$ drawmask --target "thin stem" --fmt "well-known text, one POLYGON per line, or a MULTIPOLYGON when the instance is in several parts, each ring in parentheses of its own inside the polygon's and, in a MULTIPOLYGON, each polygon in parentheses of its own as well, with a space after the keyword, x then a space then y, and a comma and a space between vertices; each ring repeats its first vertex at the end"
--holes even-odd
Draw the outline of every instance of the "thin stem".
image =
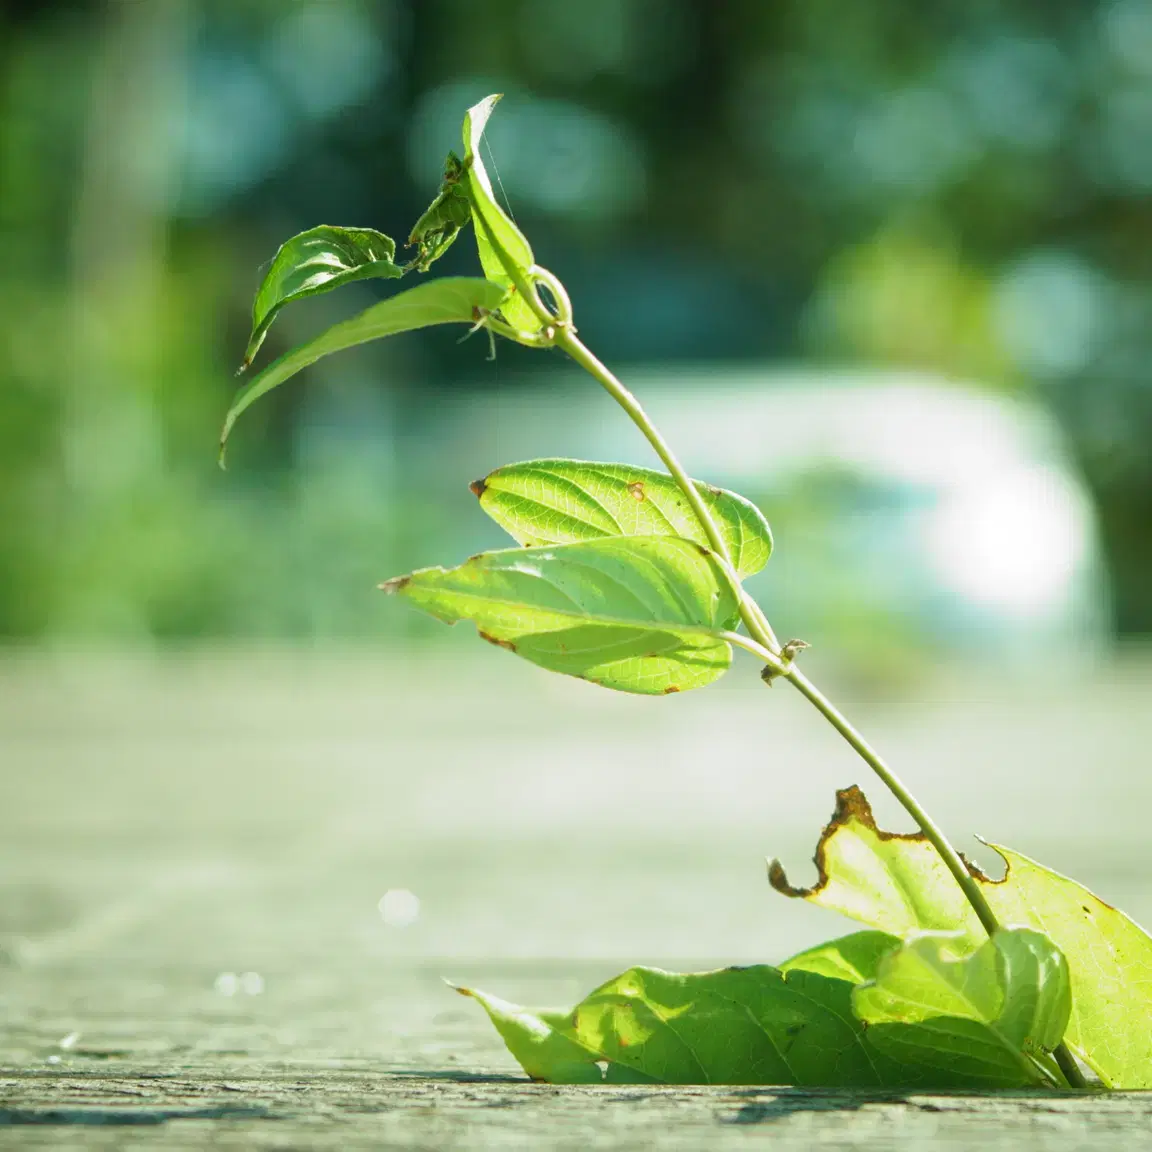
MULTIPOLYGON (((689 477, 673 451, 651 421, 636 398, 594 354, 581 342, 570 327, 562 327, 556 331, 555 344, 598 381, 629 416, 651 445, 688 500, 713 550, 732 568, 732 557, 712 515, 695 484, 689 477)), ((768 651, 778 653, 781 646, 759 607, 740 589, 740 615, 751 636, 768 651)))
POLYGON ((1089 1086, 1080 1069, 1075 1059, 1063 1041, 1052 1051, 1052 1055, 1062 1073, 1072 1088, 1086 1090, 1089 1086))
MULTIPOLYGON (((925 836, 935 848, 963 892, 987 933, 991 935, 1001 926, 980 887, 951 843, 898 777, 845 717, 793 663, 782 674, 811 702, 866 762, 915 821, 925 836)), ((1086 1089, 1088 1085, 1070 1051, 1062 1041, 1051 1053, 1071 1088, 1086 1089)))

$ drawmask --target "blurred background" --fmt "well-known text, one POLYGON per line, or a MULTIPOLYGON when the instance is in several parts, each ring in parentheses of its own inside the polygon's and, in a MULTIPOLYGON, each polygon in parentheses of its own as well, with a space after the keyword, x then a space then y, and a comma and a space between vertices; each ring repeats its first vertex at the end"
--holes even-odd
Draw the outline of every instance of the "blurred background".
MULTIPOLYGON (((67 0, 4 0, 0 31, 0 634, 18 642, 159 643, 207 638, 321 640, 447 633, 378 598, 378 579, 500 543, 464 488, 491 467, 533 454, 650 460, 647 448, 594 388, 552 357, 505 345, 491 364, 482 339, 459 344, 445 329, 405 337, 322 362, 242 420, 228 475, 215 469, 213 441, 232 390, 260 270, 287 236, 323 221, 405 234, 432 194, 466 106, 492 90, 507 93, 490 127, 491 153, 512 213, 573 295, 584 340, 637 388, 695 473, 758 499, 776 529, 778 554, 761 587, 781 628, 855 659, 891 647, 894 660, 991 645, 1034 660, 1074 643, 1105 648, 1152 630, 1152 199, 1152 10, 1145 2, 907 6, 657 0, 506 3, 484 13, 451 0, 67 0)), ((266 359, 392 290, 374 281, 290 308, 271 331, 266 359)), ((474 247, 462 241, 436 271, 474 273, 474 247)))
MULTIPOLYGON (((466 490, 469 482, 514 459, 556 455, 654 463, 644 442, 594 384, 551 355, 437 330, 384 341, 317 363, 241 419, 224 473, 215 455, 262 268, 288 236, 320 223, 375 228, 402 238, 431 198, 468 104, 503 91, 489 133, 494 172, 538 259, 568 285, 582 338, 635 389, 694 475, 753 497, 774 526, 777 552, 756 587, 778 632, 813 643, 805 658, 958 833, 979 829, 1093 881, 1135 913, 1152 911, 1146 854, 1152 548, 1152 6, 1145 0, 930 3, 738 0, 0 0, 0 640, 0 948, 31 966, 154 955, 162 981, 196 961, 188 986, 211 996, 215 973, 325 963, 338 939, 355 955, 780 956, 827 927, 767 894, 760 857, 775 850, 801 866, 840 786, 865 774, 792 692, 765 693, 748 662, 714 692, 645 703, 544 674, 379 595, 380 579, 507 543, 466 490), (408 891, 424 902, 402 938, 388 920, 408 891)), ((395 289, 369 281, 285 309, 261 353, 264 362, 395 289)), ((65 1020, 58 983, 45 983, 14 1050, 27 1054, 65 1020)), ((435 272, 476 274, 475 246, 465 234, 435 272)))

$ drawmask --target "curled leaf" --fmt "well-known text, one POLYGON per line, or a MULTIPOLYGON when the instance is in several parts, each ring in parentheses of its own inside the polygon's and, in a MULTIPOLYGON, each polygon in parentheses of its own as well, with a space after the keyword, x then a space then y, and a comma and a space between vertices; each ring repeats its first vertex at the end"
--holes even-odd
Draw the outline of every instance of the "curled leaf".
POLYGON ((437 196, 415 224, 408 238, 408 246, 419 248, 413 264, 418 270, 425 273, 432 263, 446 252, 462 229, 471 220, 471 203, 462 182, 465 166, 454 153, 450 152, 446 160, 442 184, 437 196))
POLYGON ((241 370, 245 370, 254 358, 279 310, 288 303, 332 290, 350 282, 371 278, 399 278, 405 271, 394 263, 395 243, 388 236, 370 229, 337 227, 321 225, 292 237, 281 246, 266 273, 254 299, 252 329, 241 370))

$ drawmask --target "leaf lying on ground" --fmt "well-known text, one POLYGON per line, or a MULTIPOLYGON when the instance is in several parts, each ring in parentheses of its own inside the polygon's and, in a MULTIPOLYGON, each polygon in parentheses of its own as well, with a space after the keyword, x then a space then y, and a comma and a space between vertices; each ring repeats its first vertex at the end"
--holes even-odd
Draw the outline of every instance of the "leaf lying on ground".
MULTIPOLYGON (((1074 1001, 1064 1039, 1110 1088, 1152 1088, 1152 939, 1142 928, 1081 885, 1008 848, 990 845, 1008 865, 1004 879, 996 882, 969 864, 1000 923, 1030 927, 1046 934, 1067 959, 1074 1001)), ((984 938, 984 931, 934 849, 921 834, 900 835, 878 830, 867 800, 857 787, 838 792, 836 812, 823 833, 814 856, 820 877, 812 888, 793 888, 778 861, 771 864, 770 881, 778 891, 842 913, 873 928, 903 936, 911 932, 960 929, 967 944, 974 947, 984 938)))
MULTIPOLYGON (((990 1088, 1047 1082, 1028 1052, 1042 1054, 1063 1025, 1067 990, 1047 968, 1042 976, 1024 963, 1008 964, 991 943, 976 956, 941 966, 933 982, 922 979, 918 950, 933 942, 926 938, 905 948, 882 933, 860 933, 801 954, 780 968, 763 965, 691 974, 675 974, 643 967, 632 968, 595 990, 572 1010, 529 1010, 472 989, 457 989, 481 1002, 509 1049, 530 1077, 554 1083, 772 1084, 817 1087, 990 1088), (825 969, 875 977, 877 983, 856 988, 853 981, 826 974, 825 969), (983 980, 977 999, 953 973, 965 973, 983 980), (853 1010, 853 996, 860 997, 868 1025, 853 1010)), ((1012 932, 1003 953, 1013 958, 1023 948, 1012 932)))
POLYGON ((961 933, 923 933, 881 958, 874 979, 853 990, 853 1010, 868 1026, 868 1042, 898 1061, 961 1073, 990 1087, 1019 1087, 1053 1082, 1039 1062, 1059 1044, 1069 1017, 1072 998, 1065 959, 1046 936, 1029 929, 1003 929, 966 956, 961 933))
POLYGON ((543 548, 510 549, 480 554, 455 569, 427 568, 389 581, 382 586, 449 624, 470 619, 485 639, 547 669, 583 678, 613 689, 644 694, 664 694, 703 686, 721 676, 731 662, 731 647, 715 633, 732 629, 739 615, 729 569, 704 548, 686 540, 664 537, 617 537, 543 548))
POLYGON ((787 976, 768 965, 683 975, 639 967, 628 970, 593 992, 570 1012, 532 1012, 473 990, 460 990, 481 1002, 511 1051, 530 1077, 554 1083, 772 1084, 812 1086, 877 1087, 885 1083, 883 1072, 890 1063, 864 1046, 862 1024, 852 1015, 850 983, 799 971, 787 976))
MULTIPOLYGON (((503 466, 472 485, 484 511, 520 543, 528 546, 567 543, 610 536, 650 535, 682 537, 707 546, 708 540, 675 480, 668 473, 627 465, 560 459, 541 459, 503 466)), ((755 505, 738 494, 695 482, 729 549, 736 574, 742 579, 764 568, 772 552, 772 536, 768 523, 755 505)))

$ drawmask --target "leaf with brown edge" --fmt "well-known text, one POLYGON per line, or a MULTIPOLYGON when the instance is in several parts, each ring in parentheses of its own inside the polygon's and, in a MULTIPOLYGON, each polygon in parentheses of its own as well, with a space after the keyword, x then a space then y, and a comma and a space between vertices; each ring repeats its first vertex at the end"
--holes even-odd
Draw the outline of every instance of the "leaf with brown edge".
POLYGON ((448 624, 471 620, 484 640, 551 671, 573 676, 613 689, 648 695, 664 695, 707 685, 723 675, 731 661, 731 649, 725 635, 737 624, 739 609, 730 568, 697 542, 677 538, 628 536, 596 539, 551 547, 517 548, 481 553, 455 568, 426 568, 387 582, 381 586, 448 624))
MULTIPOLYGON (((969 862, 968 866, 1001 924, 1031 928, 1046 934, 1068 960, 1074 1006, 1064 1040, 1111 1088, 1152 1089, 1152 937, 1126 915, 1104 902, 1081 884, 1005 847, 990 844, 1006 863, 1005 878, 996 882, 969 862)), ((857 787, 837 792, 837 808, 816 849, 817 883, 807 888, 792 886, 778 860, 771 863, 769 877, 775 890, 844 914, 872 928, 903 937, 913 932, 960 930, 963 942, 975 947, 986 934, 938 854, 922 834, 897 834, 878 829, 869 802, 857 787)))

